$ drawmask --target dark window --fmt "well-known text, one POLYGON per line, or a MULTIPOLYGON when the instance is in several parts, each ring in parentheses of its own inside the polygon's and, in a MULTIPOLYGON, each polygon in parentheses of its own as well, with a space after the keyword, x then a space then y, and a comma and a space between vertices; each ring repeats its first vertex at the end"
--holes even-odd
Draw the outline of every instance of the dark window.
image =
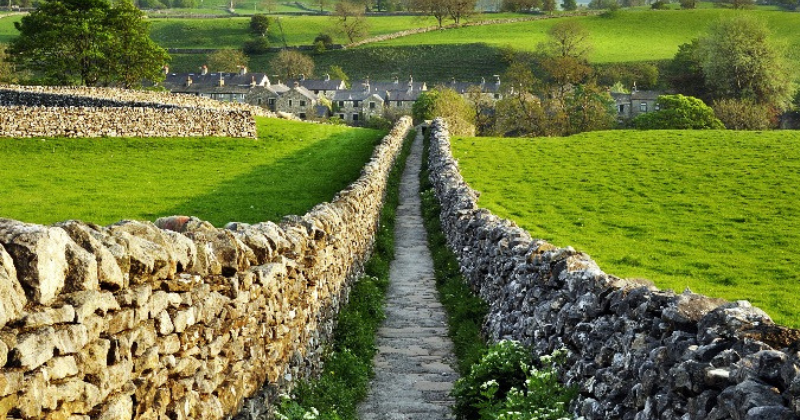
POLYGON ((346 119, 346 115, 344 114, 338 114, 338 116, 341 120, 345 120, 346 119))
POLYGON ((369 108, 371 109, 375 109, 376 107, 376 103, 374 102, 370 102, 369 104, 369 108))
POLYGON ((356 100, 354 101, 353 102, 353 106, 356 107, 356 108, 360 106, 360 101, 356 100))
POLYGON ((299 113, 299 118, 304 120, 305 118, 306 120, 306 113, 299 113))
POLYGON ((402 101, 396 101, 396 106, 398 107, 402 107, 402 101))
POLYGON ((496 93, 495 95, 494 93, 494 99, 498 99, 499 101, 500 97, 500 94, 496 93))
POLYGON ((640 112, 644 112, 646 113, 648 109, 648 107, 646 102, 641 102, 640 105, 640 112))
POLYGON ((293 106, 293 100, 289 99, 288 102, 288 106, 291 107, 293 106))
POLYGON ((358 121, 359 119, 359 115, 355 113, 353 114, 352 115, 352 120, 354 121, 358 121))
POLYGON ((307 106, 306 105, 306 101, 302 100, 300 102, 300 106, 303 107, 307 106))
POLYGON ((340 107, 344 107, 345 105, 345 101, 338 101, 338 106, 340 107))
POLYGON ((621 114, 625 112, 625 105, 619 105, 619 113, 621 114))
POLYGON ((260 105, 262 105, 262 98, 258 98, 257 100, 257 104, 260 105))
POLYGON ((315 94, 319 94, 319 90, 317 89, 315 89, 314 92, 315 94))

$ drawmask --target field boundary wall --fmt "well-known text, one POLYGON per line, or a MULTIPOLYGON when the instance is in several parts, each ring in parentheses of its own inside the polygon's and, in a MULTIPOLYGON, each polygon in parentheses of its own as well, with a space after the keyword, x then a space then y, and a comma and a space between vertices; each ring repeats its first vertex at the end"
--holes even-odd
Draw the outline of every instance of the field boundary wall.
POLYGON ((74 87, 42 87, 6 85, 0 87, 0 137, 180 137, 217 136, 255 138, 257 134, 254 116, 276 116, 262 108, 239 103, 227 103, 199 97, 161 92, 150 92, 108 88, 74 87))
POLYGON ((625 280, 604 273, 590 257, 569 247, 561 248, 531 237, 528 232, 476 205, 478 194, 465 183, 451 152, 447 125, 439 118, 432 123, 429 161, 430 177, 442 208, 441 219, 450 249, 458 256, 461 271, 473 290, 491 307, 483 330, 491 340, 514 339, 531 346, 539 356, 563 347, 569 350, 569 361, 561 373, 566 383, 579 387, 580 393, 571 410, 589 420, 612 419, 641 420, 660 419, 750 419, 796 419, 800 413, 799 331, 774 324, 767 314, 745 301, 728 302, 685 291, 679 294, 659 290, 647 280, 625 280))
POLYGON ((288 216, 279 224, 268 222, 254 224, 230 223, 222 230, 193 217, 173 216, 151 222, 123 221, 104 227, 73 220, 46 226, 0 218, 0 418, 43 419, 180 419, 267 418, 277 393, 290 391, 296 380, 317 371, 340 304, 346 300, 350 285, 363 273, 363 265, 371 254, 389 174, 412 122, 404 117, 379 144, 357 180, 336 195, 330 203, 320 203, 303 216, 288 216))

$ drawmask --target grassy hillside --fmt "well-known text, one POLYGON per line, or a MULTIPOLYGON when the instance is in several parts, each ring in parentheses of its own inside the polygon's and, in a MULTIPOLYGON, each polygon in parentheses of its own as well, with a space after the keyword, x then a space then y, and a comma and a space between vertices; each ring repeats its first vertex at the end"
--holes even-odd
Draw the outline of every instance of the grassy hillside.
MULTIPOLYGON (((677 51, 678 46, 704 33, 710 23, 722 17, 732 16, 738 13, 748 13, 765 20, 777 39, 782 40, 791 46, 790 57, 800 63, 800 13, 754 10, 742 12, 724 9, 700 9, 691 11, 676 10, 660 11, 636 11, 620 12, 613 17, 600 16, 565 18, 579 20, 590 32, 594 48, 590 59, 595 62, 622 62, 658 60, 672 58, 677 51)), ((463 28, 455 30, 437 31, 390 40, 379 44, 385 46, 430 45, 454 45, 481 42, 493 47, 512 46, 518 49, 535 51, 538 45, 546 39, 546 31, 559 20, 538 21, 463 28)))
POLYGON ((279 219, 286 214, 302 214, 318 203, 330 200, 334 194, 356 179, 382 133, 372 130, 291 122, 273 119, 259 119, 259 140, 215 138, 180 139, 0 139, 0 216, 44 224, 74 218, 106 225, 123 219, 154 220, 158 217, 177 214, 198 216, 219 226, 230 221, 254 222, 279 219))
POLYGON ((800 328, 800 255, 795 251, 800 242, 800 190, 800 132, 615 131, 584 134, 566 138, 509 139, 471 138, 453 140, 453 148, 467 182, 481 193, 480 204, 499 215, 513 219, 536 236, 560 246, 572 246, 591 255, 606 272, 623 277, 649 278, 659 286, 681 292, 688 286, 692 291, 729 299, 747 299, 766 310, 778 322, 800 328))
MULTIPOLYGON (((481 77, 491 80, 491 75, 505 72, 505 65, 501 62, 498 50, 482 44, 460 45, 386 47, 371 47, 330 51, 312 56, 316 64, 315 73, 319 76, 323 74, 333 65, 341 66, 352 80, 362 80, 368 76, 373 80, 391 80, 395 75, 406 82, 409 75, 413 75, 415 79, 433 84, 438 81, 448 81, 453 77, 462 80, 479 82, 481 77), (470 54, 465 54, 464 50, 469 50, 470 54)), ((176 72, 195 72, 206 60, 205 55, 173 54, 170 69, 176 72)), ((274 74, 269 64, 274 54, 251 57, 249 66, 252 71, 274 74)))

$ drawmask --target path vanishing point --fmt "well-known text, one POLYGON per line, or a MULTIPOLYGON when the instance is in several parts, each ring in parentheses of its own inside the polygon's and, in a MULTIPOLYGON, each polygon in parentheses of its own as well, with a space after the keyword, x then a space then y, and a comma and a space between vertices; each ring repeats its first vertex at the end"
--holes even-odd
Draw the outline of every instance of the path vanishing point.
POLYGON ((445 311, 438 299, 435 284, 433 262, 427 244, 427 235, 422 221, 419 178, 423 147, 422 130, 418 129, 402 178, 395 230, 395 257, 390 268, 390 284, 386 300, 386 318, 379 330, 377 339, 378 353, 375 358, 375 374, 368 397, 359 408, 360 420, 431 420, 452 419, 450 408, 453 402, 449 394, 458 375, 451 366, 455 361, 448 333, 445 311))

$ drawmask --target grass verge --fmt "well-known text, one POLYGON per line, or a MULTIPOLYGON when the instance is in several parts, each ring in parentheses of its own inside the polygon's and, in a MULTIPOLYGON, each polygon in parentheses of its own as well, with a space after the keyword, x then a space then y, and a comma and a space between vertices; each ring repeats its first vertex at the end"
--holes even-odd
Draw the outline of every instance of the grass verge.
POLYGON ((366 397, 370 379, 373 375, 373 359, 377 350, 375 343, 377 330, 384 318, 383 303, 389 283, 389 268, 394 255, 394 231, 396 210, 399 202, 399 190, 402 174, 414 135, 413 131, 407 138, 390 175, 374 251, 365 268, 365 274, 352 288, 347 305, 341 308, 335 329, 331 351, 325 358, 323 371, 318 379, 308 382, 300 383, 294 392, 294 398, 283 402, 279 408, 279 419, 298 420, 312 418, 327 420, 357 420, 357 405, 366 397))
POLYGON ((123 219, 154 220, 159 217, 179 214, 196 216, 219 226, 231 221, 254 223, 267 220, 278 221, 286 214, 302 214, 320 202, 330 200, 336 193, 355 180, 383 135, 383 131, 259 118, 258 126, 259 139, 198 138, 0 139, 0 216, 29 222, 47 224, 72 218, 105 225, 123 219))
POLYGON ((461 376, 468 375, 473 365, 479 361, 487 348, 485 341, 481 335, 481 326, 488 310, 486 304, 472 292, 459 271, 459 265, 455 255, 447 247, 439 216, 441 208, 434 194, 429 178, 428 161, 429 141, 426 136, 421 175, 422 213, 428 238, 428 244, 434 264, 436 283, 440 299, 447 313, 449 333, 454 345, 454 352, 458 362, 458 371, 461 376))

